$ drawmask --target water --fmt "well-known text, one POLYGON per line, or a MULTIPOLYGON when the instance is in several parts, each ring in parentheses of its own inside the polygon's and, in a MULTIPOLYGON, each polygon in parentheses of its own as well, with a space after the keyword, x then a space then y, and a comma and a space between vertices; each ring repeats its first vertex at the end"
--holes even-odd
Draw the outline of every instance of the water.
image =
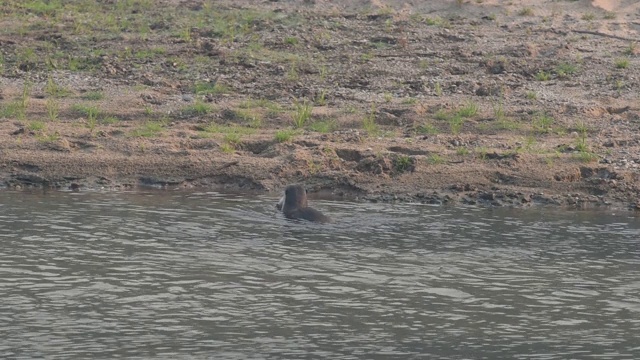
POLYGON ((628 213, 619 215, 584 212, 459 208, 319 201, 311 203, 339 221, 327 226, 293 223, 275 213, 276 197, 224 195, 216 193, 0 193, 0 358, 152 358, 279 359, 283 358, 370 359, 499 359, 640 358, 640 219, 628 213))

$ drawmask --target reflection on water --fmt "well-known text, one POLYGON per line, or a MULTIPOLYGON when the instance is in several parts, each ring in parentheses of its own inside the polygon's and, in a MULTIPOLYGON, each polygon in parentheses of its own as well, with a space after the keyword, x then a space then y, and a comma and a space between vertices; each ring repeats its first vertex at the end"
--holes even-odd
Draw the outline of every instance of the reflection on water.
POLYGON ((125 357, 160 358, 326 358, 330 359, 383 358, 488 358, 564 359, 571 358, 640 358, 640 220, 627 214, 619 216, 590 213, 537 210, 520 211, 314 201, 314 205, 339 221, 331 225, 287 222, 273 208, 277 199, 259 196, 246 197, 206 193, 25 194, 2 191, 0 199, 0 358, 102 358, 125 357))

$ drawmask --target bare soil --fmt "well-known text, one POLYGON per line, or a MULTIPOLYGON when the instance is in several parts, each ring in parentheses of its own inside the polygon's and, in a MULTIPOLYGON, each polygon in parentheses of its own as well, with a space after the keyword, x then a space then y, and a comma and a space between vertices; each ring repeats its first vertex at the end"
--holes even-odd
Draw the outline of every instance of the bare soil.
POLYGON ((0 8, 0 181, 8 188, 45 187, 76 190, 129 188, 140 186, 171 188, 209 187, 280 192, 287 183, 301 182, 311 190, 372 200, 524 206, 544 204, 581 208, 600 207, 640 209, 640 4, 635 1, 438 1, 354 0, 339 2, 322 0, 226 1, 77 1, 50 6, 38 1, 7 1, 0 8))

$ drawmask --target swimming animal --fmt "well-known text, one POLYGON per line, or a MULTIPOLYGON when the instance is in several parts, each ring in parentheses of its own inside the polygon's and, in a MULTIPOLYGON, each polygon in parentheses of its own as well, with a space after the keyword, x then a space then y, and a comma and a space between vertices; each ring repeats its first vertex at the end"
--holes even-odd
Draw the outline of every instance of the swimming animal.
POLYGON ((285 189, 285 193, 276 206, 280 210, 283 212, 284 216, 290 219, 301 219, 311 221, 313 222, 326 223, 331 221, 331 219, 323 214, 319 211, 308 206, 306 190, 303 186, 296 184, 290 185, 285 189))

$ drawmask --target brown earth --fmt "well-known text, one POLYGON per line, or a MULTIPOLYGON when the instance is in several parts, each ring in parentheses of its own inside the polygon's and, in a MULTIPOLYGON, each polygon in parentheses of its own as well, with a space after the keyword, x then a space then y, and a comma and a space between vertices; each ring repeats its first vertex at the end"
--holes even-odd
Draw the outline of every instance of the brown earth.
POLYGON ((204 187, 281 191, 287 183, 303 182, 312 190, 331 190, 334 194, 368 199, 523 206, 543 204, 577 207, 611 206, 633 209, 640 208, 640 21, 640 5, 635 1, 411 1, 355 0, 339 2, 325 0, 219 1, 77 1, 48 6, 36 1, 9 1, 0 6, 0 179, 7 188, 50 187, 75 190, 151 186, 171 188, 204 187), (306 122, 293 131, 296 116, 306 122))

